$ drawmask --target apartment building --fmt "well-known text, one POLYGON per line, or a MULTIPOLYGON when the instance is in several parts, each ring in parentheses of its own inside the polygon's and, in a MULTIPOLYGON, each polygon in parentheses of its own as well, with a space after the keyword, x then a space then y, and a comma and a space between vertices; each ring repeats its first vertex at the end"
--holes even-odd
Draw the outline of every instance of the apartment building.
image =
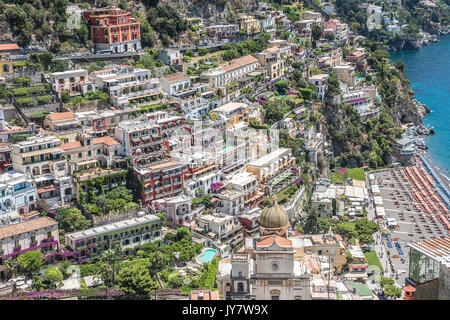
POLYGON ((211 88, 222 88, 231 83, 245 77, 250 73, 260 68, 258 60, 251 55, 248 55, 243 57, 231 60, 228 64, 213 70, 206 71, 203 75, 208 78, 211 88))
POLYGON ((272 48, 279 48, 281 51, 283 57, 286 58, 292 58, 293 56, 292 47, 288 40, 276 39, 272 39, 274 40, 269 40, 269 46, 272 48))
POLYGON ((372 94, 371 95, 371 90, 366 90, 363 88, 356 88, 353 90, 349 90, 346 92, 341 94, 341 103, 345 103, 349 105, 359 112, 362 117, 370 117, 375 116, 380 113, 380 109, 374 105, 374 98, 372 94))
POLYGON ((261 190, 266 194, 272 194, 272 181, 276 178, 281 176, 291 167, 295 164, 295 159, 292 155, 292 150, 287 148, 279 148, 267 154, 260 158, 248 163, 245 168, 246 171, 252 173, 256 178, 261 185, 261 190))
POLYGON ((287 60, 282 57, 282 50, 277 47, 271 47, 257 54, 257 58, 260 64, 265 67, 270 80, 276 80, 282 76, 283 76, 285 71, 288 67, 287 60))
POLYGON ((220 120, 224 120, 226 123, 226 128, 231 129, 241 124, 248 124, 249 110, 249 106, 245 103, 235 102, 231 102, 214 109, 211 114, 213 121, 220 120))
POLYGON ((326 83, 329 75, 327 74, 320 74, 311 76, 308 78, 308 82, 314 84, 318 89, 318 97, 319 97, 321 101, 323 101, 325 96, 326 90, 326 83))
POLYGON ((33 180, 32 180, 22 173, 11 171, 11 172, 0 174, 0 225, 5 225, 19 222, 29 217, 29 214, 36 208, 38 197, 36 186, 33 180))
POLYGON ((62 176, 66 175, 67 166, 64 156, 64 150, 61 148, 62 144, 61 140, 53 136, 32 136, 34 137, 29 137, 25 140, 12 145, 12 149, 11 156, 14 170, 28 174, 35 178, 41 175, 52 174, 55 176, 62 176))
POLYGON ((166 212, 166 216, 167 220, 182 225, 189 227, 192 222, 199 216, 204 208, 205 207, 201 207, 197 209, 192 209, 192 198, 184 195, 180 195, 180 196, 163 199, 154 200, 152 203, 152 207, 155 212, 166 212))
POLYGON ((123 149, 123 155, 127 157, 132 157, 133 164, 139 163, 152 162, 164 159, 168 154, 171 149, 171 139, 176 136, 177 130, 181 130, 184 122, 183 118, 178 116, 168 117, 168 113, 164 112, 156 112, 137 119, 121 122, 115 130, 115 138, 121 142, 123 149))
POLYGON ((333 69, 336 73, 339 80, 347 85, 352 87, 356 85, 356 71, 354 66, 347 64, 342 64, 344 65, 340 65, 333 67, 333 69))
POLYGON ((219 25, 214 25, 206 27, 205 30, 208 36, 208 37, 216 39, 225 39, 235 37, 239 32, 239 25, 235 24, 228 24, 224 25, 223 24, 219 25))
POLYGON ((199 228, 206 231, 208 236, 213 238, 230 247, 232 250, 242 243, 244 239, 242 235, 242 227, 239 223, 235 221, 234 217, 228 215, 218 214, 205 214, 207 215, 202 215, 197 218, 196 223, 199 228))
POLYGON ((139 100, 158 99, 162 94, 161 86, 159 80, 155 78, 151 78, 151 71, 147 69, 136 68, 126 65, 119 65, 114 68, 93 72, 92 75, 93 80, 98 88, 107 92, 110 96, 112 104, 116 107, 124 108, 129 106, 132 101, 139 100))
POLYGON ((95 89, 92 82, 88 78, 88 70, 79 69, 77 70, 71 70, 67 71, 50 73, 49 78, 51 82, 52 90, 60 96, 65 90, 68 90, 71 96, 80 95, 87 91, 87 85, 90 84, 91 91, 94 91, 95 89))
POLYGON ((236 191, 240 194, 240 202, 231 204, 227 202, 225 198, 221 198, 220 192, 217 196, 221 201, 224 206, 225 210, 227 214, 234 214, 238 213, 232 208, 239 208, 234 204, 242 204, 241 209, 246 210, 257 208, 264 199, 264 193, 260 192, 258 182, 255 176, 249 172, 243 171, 234 174, 225 181, 226 189, 236 191))
POLYGON ((347 44, 348 40, 348 25, 344 23, 342 23, 337 19, 331 19, 325 23, 324 30, 332 30, 333 33, 335 37, 335 40, 341 43, 347 44))
POLYGON ((318 59, 318 63, 319 67, 335 67, 343 64, 343 55, 341 47, 336 49, 332 50, 328 57, 326 56, 318 59))
POLYGON ((0 143, 0 173, 8 172, 9 171, 13 169, 11 161, 11 148, 9 144, 5 143, 0 143))
POLYGON ((0 44, 0 75, 5 74, 10 74, 14 72, 14 63, 13 54, 15 53, 19 53, 20 49, 20 48, 17 44, 13 43, 6 43, 4 44, 0 44))
POLYGON ((137 166, 133 167, 135 181, 139 181, 142 186, 141 197, 141 202, 144 207, 151 204, 153 200, 170 197, 174 197, 182 194, 185 177, 185 175, 188 171, 188 167, 185 164, 172 161, 163 161, 161 162, 144 166, 137 166))
POLYGON ((121 154, 122 149, 120 142, 109 136, 98 137, 85 133, 78 136, 78 140, 73 142, 66 143, 62 145, 66 158, 71 165, 71 171, 80 169, 83 166, 93 163, 100 163, 104 167, 116 167, 116 160, 121 154))
POLYGON ((108 224, 65 235, 66 246, 74 253, 79 252, 79 259, 84 257, 88 259, 98 256, 106 250, 116 247, 120 245, 123 250, 126 254, 137 245, 142 245, 146 243, 162 240, 162 224, 160 218, 155 215, 145 215, 141 216, 108 224))
POLYGON ((178 65, 182 64, 182 58, 183 56, 181 51, 177 49, 166 49, 159 52, 158 53, 158 58, 162 60, 165 64, 170 65, 178 65))
POLYGON ((5 261, 10 258, 14 258, 21 254, 31 250, 38 250, 44 253, 44 259, 47 260, 59 250, 59 243, 58 222, 48 217, 40 217, 35 219, 11 225, 0 227, 0 279, 4 279, 6 276, 7 269, 5 265, 5 261))
POLYGON ((172 74, 162 76, 160 80, 162 89, 166 94, 170 95, 174 95, 178 93, 182 92, 190 88, 191 84, 190 78, 185 74, 180 72, 172 74))
POLYGON ((136 19, 131 17, 130 12, 117 8, 110 8, 102 8, 88 11, 84 11, 84 17, 87 21, 91 32, 91 38, 95 45, 96 51, 99 53, 115 53, 136 52, 141 50, 140 29, 140 22, 136 19))
POLYGON ((252 35, 257 34, 261 32, 261 26, 260 21, 256 19, 252 16, 243 15, 239 17, 238 16, 239 25, 239 29, 244 31, 240 31, 247 35, 252 35))
POLYGON ((51 113, 47 115, 44 120, 44 126, 47 130, 55 132, 61 132, 72 131, 78 129, 82 130, 80 123, 73 112, 69 111, 67 112, 51 113))

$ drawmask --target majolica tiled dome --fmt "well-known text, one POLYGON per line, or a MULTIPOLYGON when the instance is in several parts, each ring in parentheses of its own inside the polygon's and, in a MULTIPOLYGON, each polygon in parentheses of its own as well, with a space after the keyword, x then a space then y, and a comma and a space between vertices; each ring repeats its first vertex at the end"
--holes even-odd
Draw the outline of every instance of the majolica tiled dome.
POLYGON ((289 223, 289 219, 287 214, 283 207, 275 203, 274 205, 264 208, 260 217, 260 226, 267 228, 279 228, 286 227, 289 223))

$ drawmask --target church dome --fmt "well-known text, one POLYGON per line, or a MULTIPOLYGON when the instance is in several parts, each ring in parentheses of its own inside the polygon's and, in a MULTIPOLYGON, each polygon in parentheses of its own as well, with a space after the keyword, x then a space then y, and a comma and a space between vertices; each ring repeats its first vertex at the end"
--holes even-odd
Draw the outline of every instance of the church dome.
POLYGON ((278 204, 274 204, 274 205, 264 208, 260 217, 260 226, 271 229, 275 228, 279 228, 286 227, 289 223, 289 219, 287 214, 283 207, 278 204))

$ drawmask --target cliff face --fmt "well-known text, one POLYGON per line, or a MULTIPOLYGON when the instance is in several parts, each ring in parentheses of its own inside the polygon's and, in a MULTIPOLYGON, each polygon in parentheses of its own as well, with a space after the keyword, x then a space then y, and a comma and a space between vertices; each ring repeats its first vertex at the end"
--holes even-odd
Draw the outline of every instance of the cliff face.
POLYGON ((392 110, 394 115, 396 115, 393 120, 399 125, 401 123, 412 122, 416 125, 420 124, 423 120, 424 114, 422 114, 422 110, 419 110, 417 106, 413 101, 410 94, 406 91, 410 89, 402 85, 399 79, 396 86, 396 95, 395 104, 392 110))

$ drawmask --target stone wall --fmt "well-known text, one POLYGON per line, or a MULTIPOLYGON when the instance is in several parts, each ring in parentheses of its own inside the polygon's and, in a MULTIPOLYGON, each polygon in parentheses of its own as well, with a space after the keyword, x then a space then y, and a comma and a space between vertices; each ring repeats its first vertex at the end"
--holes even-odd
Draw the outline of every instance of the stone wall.
POLYGON ((107 103, 100 101, 92 101, 87 103, 79 104, 64 104, 64 105, 61 111, 84 112, 87 111, 91 111, 104 110, 107 105, 107 103))
POLYGON ((435 279, 430 281, 419 284, 418 285, 414 283, 408 281, 409 278, 405 279, 406 285, 411 285, 416 288, 416 291, 414 295, 414 300, 437 300, 439 295, 439 279, 435 279))
POLYGON ((450 267, 446 267, 445 265, 441 264, 440 265, 439 288, 439 294, 438 299, 441 300, 450 300, 450 267))
POLYGON ((35 106, 29 107, 22 107, 21 110, 28 118, 30 115, 37 114, 45 112, 59 112, 60 103, 52 103, 52 104, 48 104, 35 106))

